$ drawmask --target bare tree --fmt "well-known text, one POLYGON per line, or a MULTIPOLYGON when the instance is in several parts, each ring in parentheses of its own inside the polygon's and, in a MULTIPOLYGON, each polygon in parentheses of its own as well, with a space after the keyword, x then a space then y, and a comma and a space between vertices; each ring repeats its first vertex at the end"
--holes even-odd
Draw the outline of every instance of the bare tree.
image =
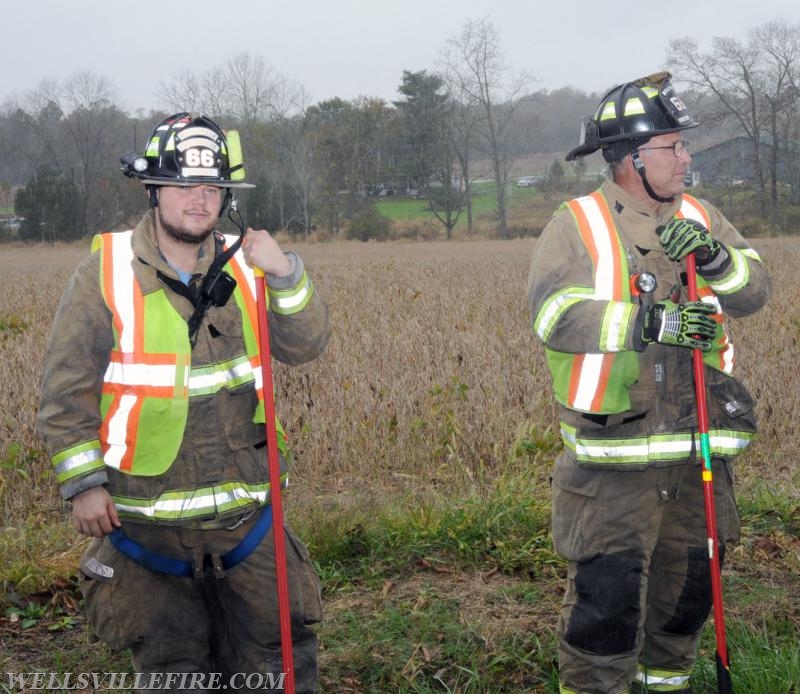
POLYGON ((496 190, 499 231, 502 238, 508 238, 506 200, 506 184, 515 153, 515 148, 511 138, 512 131, 511 124, 519 105, 526 97, 526 89, 532 79, 530 75, 523 73, 507 81, 506 76, 508 71, 500 47, 499 36, 493 24, 487 18, 477 21, 467 20, 460 34, 448 40, 443 56, 445 78, 451 83, 451 93, 464 96, 466 106, 476 107, 483 115, 478 125, 477 132, 490 159, 496 190))
MULTIPOLYGON (((474 232, 474 222, 472 202, 472 186, 475 177, 472 168, 471 153, 479 120, 477 111, 469 104, 469 98, 459 89, 458 95, 453 98, 454 103, 451 113, 452 117, 450 131, 452 147, 459 164, 461 183, 467 220, 467 233, 471 236, 474 232)), ((458 88, 458 85, 450 81, 450 89, 458 88)))
POLYGON ((241 52, 224 64, 213 67, 199 74, 186 70, 179 71, 167 82, 162 82, 156 96, 169 110, 199 112, 214 118, 223 118, 229 121, 234 121, 246 127, 256 122, 265 122, 271 118, 275 110, 279 93, 284 89, 285 79, 268 66, 262 57, 241 52))
MULTIPOLYGON (((294 220, 282 219, 283 225, 290 228, 292 222, 301 224, 307 239, 311 229, 311 202, 317 175, 317 163, 320 133, 315 123, 314 111, 304 106, 299 114, 287 115, 275 115, 268 132, 270 136, 269 146, 272 150, 277 174, 295 195, 301 219, 294 220)), ((303 101, 307 100, 306 92, 302 91, 293 95, 303 101)))
POLYGON ((680 72, 679 77, 704 94, 713 96, 721 107, 719 115, 732 117, 751 143, 751 156, 762 212, 767 210, 766 182, 769 178, 771 186, 771 201, 774 209, 777 203, 778 162, 787 142, 798 104, 798 58, 800 54, 800 25, 791 26, 784 22, 771 22, 751 31, 747 42, 727 37, 717 37, 712 40, 712 50, 708 53, 701 52, 696 41, 688 38, 670 40, 668 61, 680 72), (768 160, 764 160, 765 133, 770 137, 772 147, 768 160), (769 168, 769 177, 764 171, 769 168))
POLYGON ((759 47, 766 59, 766 70, 767 82, 772 85, 772 89, 764 94, 764 102, 767 119, 767 129, 771 136, 773 146, 770 151, 769 165, 770 197, 773 209, 777 209, 778 201, 778 172, 781 155, 794 161, 794 156, 786 157, 789 143, 796 141, 798 130, 797 126, 798 106, 800 99, 799 81, 800 71, 798 64, 800 57, 800 24, 792 26, 782 21, 775 21, 754 29, 752 33, 753 40, 759 47))
POLYGON ((203 77, 188 70, 181 70, 173 76, 168 83, 162 82, 156 93, 156 97, 168 111, 173 112, 187 111, 208 113, 204 99, 205 90, 202 86, 203 77))
POLYGON ((228 95, 230 114, 244 125, 259 121, 267 121, 274 111, 274 103, 276 95, 278 77, 261 56, 253 56, 247 53, 242 53, 229 60, 224 70, 229 88, 228 95))

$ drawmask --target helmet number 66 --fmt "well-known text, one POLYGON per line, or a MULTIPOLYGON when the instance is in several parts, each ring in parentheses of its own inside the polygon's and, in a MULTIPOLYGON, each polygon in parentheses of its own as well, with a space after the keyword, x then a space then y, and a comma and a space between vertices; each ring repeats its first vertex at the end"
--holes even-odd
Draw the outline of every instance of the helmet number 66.
POLYGON ((186 151, 184 156, 186 165, 190 167, 215 168, 215 155, 212 150, 203 148, 194 148, 186 151))

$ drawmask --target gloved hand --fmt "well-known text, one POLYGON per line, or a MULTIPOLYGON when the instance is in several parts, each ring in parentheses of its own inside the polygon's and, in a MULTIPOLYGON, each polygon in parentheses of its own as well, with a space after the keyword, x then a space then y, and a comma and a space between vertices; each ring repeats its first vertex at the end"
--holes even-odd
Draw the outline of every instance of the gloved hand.
POLYGON ((698 266, 710 263, 717 257, 723 245, 712 238, 709 232, 704 225, 694 220, 673 218, 667 225, 656 229, 660 236, 660 242, 668 258, 673 261, 681 260, 691 253, 696 251, 696 259, 698 266))
POLYGON ((677 304, 667 298, 648 308, 643 308, 644 314, 642 324, 641 336, 644 343, 656 342, 667 345, 699 349, 705 352, 711 349, 711 340, 716 336, 717 324, 710 316, 716 309, 712 306, 700 301, 693 301, 677 304))

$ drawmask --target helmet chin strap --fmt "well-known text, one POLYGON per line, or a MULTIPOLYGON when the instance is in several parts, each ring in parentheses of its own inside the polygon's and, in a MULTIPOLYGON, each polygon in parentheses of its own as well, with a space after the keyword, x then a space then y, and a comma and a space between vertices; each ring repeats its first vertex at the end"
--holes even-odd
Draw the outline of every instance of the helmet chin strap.
POLYGON ((631 156, 635 169, 640 176, 644 187, 649 196, 653 199, 661 203, 669 203, 674 201, 674 196, 670 197, 662 197, 655 193, 646 176, 646 168, 644 164, 641 160, 637 151, 633 151, 631 156))

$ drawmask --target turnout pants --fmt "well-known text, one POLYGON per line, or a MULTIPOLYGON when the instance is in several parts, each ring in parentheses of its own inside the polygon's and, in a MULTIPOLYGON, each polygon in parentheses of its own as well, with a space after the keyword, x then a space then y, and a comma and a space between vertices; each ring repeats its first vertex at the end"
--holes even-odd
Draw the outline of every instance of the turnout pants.
MULTIPOLYGON (((634 680, 647 684, 647 691, 689 692, 689 674, 694 663, 699 635, 712 607, 706 523, 700 466, 694 461, 663 468, 646 468, 640 471, 599 470, 580 467, 568 451, 557 460, 552 481, 553 502, 552 531, 556 550, 569 561, 566 590, 560 614, 558 651, 561 688, 563 694, 621 694, 629 692, 634 680)), ((721 561, 725 544, 738 540, 740 527, 728 464, 721 460, 713 460, 714 488, 721 561)))
MULTIPOLYGON (((254 518, 234 530, 205 530, 126 523, 122 526, 127 536, 156 553, 195 562, 195 577, 178 577, 150 570, 120 554, 106 537, 92 542, 81 562, 80 581, 88 618, 95 635, 116 649, 130 648, 134 668, 145 688, 154 676, 162 689, 220 690, 226 682, 241 692, 283 689, 279 615, 272 528, 246 560, 224 571, 215 559, 236 546, 247 533, 254 518), (173 678, 165 688, 164 673, 177 673, 186 676, 173 678)), ((308 625, 322 619, 320 584, 305 546, 287 529, 285 533, 296 692, 314 692, 317 684, 317 638, 308 625)))

